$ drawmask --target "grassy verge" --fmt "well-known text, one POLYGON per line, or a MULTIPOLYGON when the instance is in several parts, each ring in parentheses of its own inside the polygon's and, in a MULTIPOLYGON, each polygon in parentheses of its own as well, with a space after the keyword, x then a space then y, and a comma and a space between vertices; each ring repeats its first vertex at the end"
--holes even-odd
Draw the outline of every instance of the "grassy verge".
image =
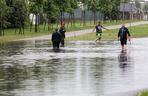
POLYGON ((145 92, 140 93, 138 96, 148 96, 148 91, 143 91, 145 92))
MULTIPOLYGON (((130 33, 131 33, 132 38, 133 38, 148 37, 148 25, 141 25, 137 26, 129 28, 130 33)), ((102 38, 102 39, 109 40, 117 40, 118 29, 113 29, 115 30, 103 31, 102 38)), ((96 37, 95 32, 94 33, 90 33, 82 36, 72 37, 66 39, 68 40, 95 40, 96 37)))
MULTIPOLYGON (((5 36, 1 37, 0 38, 0 42, 8 42, 13 40, 17 40, 19 39, 33 37, 45 35, 51 34, 55 28, 60 27, 58 26, 55 24, 54 26, 53 24, 53 29, 49 29, 48 31, 47 25, 44 29, 44 25, 40 25, 40 32, 35 33, 34 31, 34 27, 32 27, 32 29, 31 33, 29 28, 25 28, 25 34, 23 35, 19 35, 18 32, 15 34, 15 29, 6 29, 5 32, 5 36)), ((67 29, 68 32, 78 30, 80 30, 92 28, 94 27, 93 22, 87 21, 85 26, 79 22, 76 22, 75 25, 71 26, 69 23, 69 25, 65 25, 67 29)), ((119 21, 113 21, 111 22, 107 21, 103 23, 104 26, 115 25, 123 23, 128 23, 129 21, 130 20, 125 20, 124 22, 121 20, 117 20, 119 21)), ((132 22, 134 22, 138 21, 136 20, 134 21, 132 22)))

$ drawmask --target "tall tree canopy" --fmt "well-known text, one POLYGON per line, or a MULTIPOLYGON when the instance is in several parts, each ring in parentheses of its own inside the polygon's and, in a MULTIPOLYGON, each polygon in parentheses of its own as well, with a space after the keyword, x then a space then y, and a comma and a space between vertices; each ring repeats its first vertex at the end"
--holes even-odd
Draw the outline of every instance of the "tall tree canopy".
POLYGON ((6 16, 9 9, 8 8, 6 4, 5 0, 0 0, 0 36, 4 35, 4 28, 6 28, 8 24, 6 16))

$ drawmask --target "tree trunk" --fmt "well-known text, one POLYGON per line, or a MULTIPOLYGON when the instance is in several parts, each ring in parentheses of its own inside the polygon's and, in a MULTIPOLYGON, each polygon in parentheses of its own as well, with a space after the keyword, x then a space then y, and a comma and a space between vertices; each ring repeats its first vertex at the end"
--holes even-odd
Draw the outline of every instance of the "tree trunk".
POLYGON ((51 25, 49 18, 47 21, 48 25, 48 32, 50 28, 51 30, 52 28, 51 29, 51 25))
POLYGON ((2 30, 0 28, 0 36, 2 36, 2 30))
POLYGON ((83 20, 83 12, 81 12, 80 24, 81 27, 83 20))
POLYGON ((17 32, 17 28, 15 26, 15 36, 17 32))
POLYGON ((72 16, 72 12, 70 18, 71 18, 70 22, 71 20, 71 28, 73 24, 72 16))
POLYGON ((0 36, 2 36, 2 21, 0 24, 0 36))
POLYGON ((36 12, 35 17, 35 32, 38 32, 38 14, 36 12))
POLYGON ((38 15, 38 19, 37 28, 38 32, 40 32, 40 15, 38 15))
POLYGON ((24 36, 25 32, 24 34, 25 28, 25 24, 22 24, 22 33, 24 36))
POLYGON ((62 19, 63 13, 61 10, 60 15, 60 23, 62 26, 63 17, 62 19))
POLYGON ((33 13, 32 19, 31 17, 30 27, 30 31, 31 33, 33 23, 34 21, 33 20, 35 15, 33 13))
POLYGON ((75 18, 75 14, 73 12, 73 24, 75 27, 75 21, 76 23, 75 18))
POLYGON ((69 25, 69 24, 71 20, 70 15, 72 14, 69 13, 68 21, 67 26, 68 29, 69 25))
POLYGON ((2 29, 3 37, 5 34, 4 28, 2 29))
POLYGON ((64 11, 62 15, 63 19, 62 22, 65 22, 65 18, 64 11))
POLYGON ((22 34, 21 26, 21 22, 19 20, 19 34, 22 34))
POLYGON ((90 25, 92 24, 91 20, 92 21, 91 17, 92 19, 92 13, 90 16, 90 25))
POLYGON ((46 25, 47 21, 45 19, 44 26, 44 32, 46 29, 46 25))
POLYGON ((87 25, 86 24, 86 11, 84 9, 83 14, 83 26, 87 25))
POLYGON ((95 22, 96 18, 95 20, 96 15, 95 17, 95 11, 93 11, 94 19, 94 24, 95 26, 95 22))

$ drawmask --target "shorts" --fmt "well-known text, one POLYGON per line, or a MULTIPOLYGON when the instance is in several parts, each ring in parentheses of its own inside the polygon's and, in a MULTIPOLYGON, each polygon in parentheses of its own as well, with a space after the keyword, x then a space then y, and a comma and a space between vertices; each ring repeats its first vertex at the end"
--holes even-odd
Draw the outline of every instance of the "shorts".
POLYGON ((100 38, 102 36, 102 32, 96 32, 96 38, 100 38))
POLYGON ((124 40, 120 40, 120 42, 122 46, 127 44, 127 39, 122 39, 124 40))

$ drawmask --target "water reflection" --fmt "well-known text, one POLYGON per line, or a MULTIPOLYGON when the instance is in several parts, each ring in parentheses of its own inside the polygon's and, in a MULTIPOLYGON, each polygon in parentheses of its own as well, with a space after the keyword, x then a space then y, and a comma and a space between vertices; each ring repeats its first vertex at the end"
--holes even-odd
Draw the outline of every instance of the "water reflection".
POLYGON ((127 53, 127 50, 122 50, 119 56, 120 69, 121 68, 123 68, 123 70, 127 67, 129 66, 129 60, 130 62, 129 57, 127 53))
POLYGON ((21 46, 19 43, 17 47, 17 44, 11 43, 8 44, 4 44, 0 45, 0 56, 11 56, 17 54, 22 54, 21 49, 22 48, 24 47, 22 46, 26 44, 21 43, 21 46))
POLYGON ((59 50, 53 50, 51 45, 45 41, 34 41, 34 42, 14 43, 6 44, 0 46, 0 57, 1 55, 0 62, 0 96, 101 96, 106 94, 110 94, 115 92, 128 91, 135 88, 135 85, 140 86, 135 82, 140 82, 134 79, 135 71, 140 72, 134 69, 135 64, 139 65, 139 62, 135 61, 134 58, 136 50, 130 51, 120 52, 120 48, 113 44, 118 44, 117 42, 111 41, 102 41, 101 44, 97 45, 92 41, 88 41, 68 42, 66 47, 59 50))

